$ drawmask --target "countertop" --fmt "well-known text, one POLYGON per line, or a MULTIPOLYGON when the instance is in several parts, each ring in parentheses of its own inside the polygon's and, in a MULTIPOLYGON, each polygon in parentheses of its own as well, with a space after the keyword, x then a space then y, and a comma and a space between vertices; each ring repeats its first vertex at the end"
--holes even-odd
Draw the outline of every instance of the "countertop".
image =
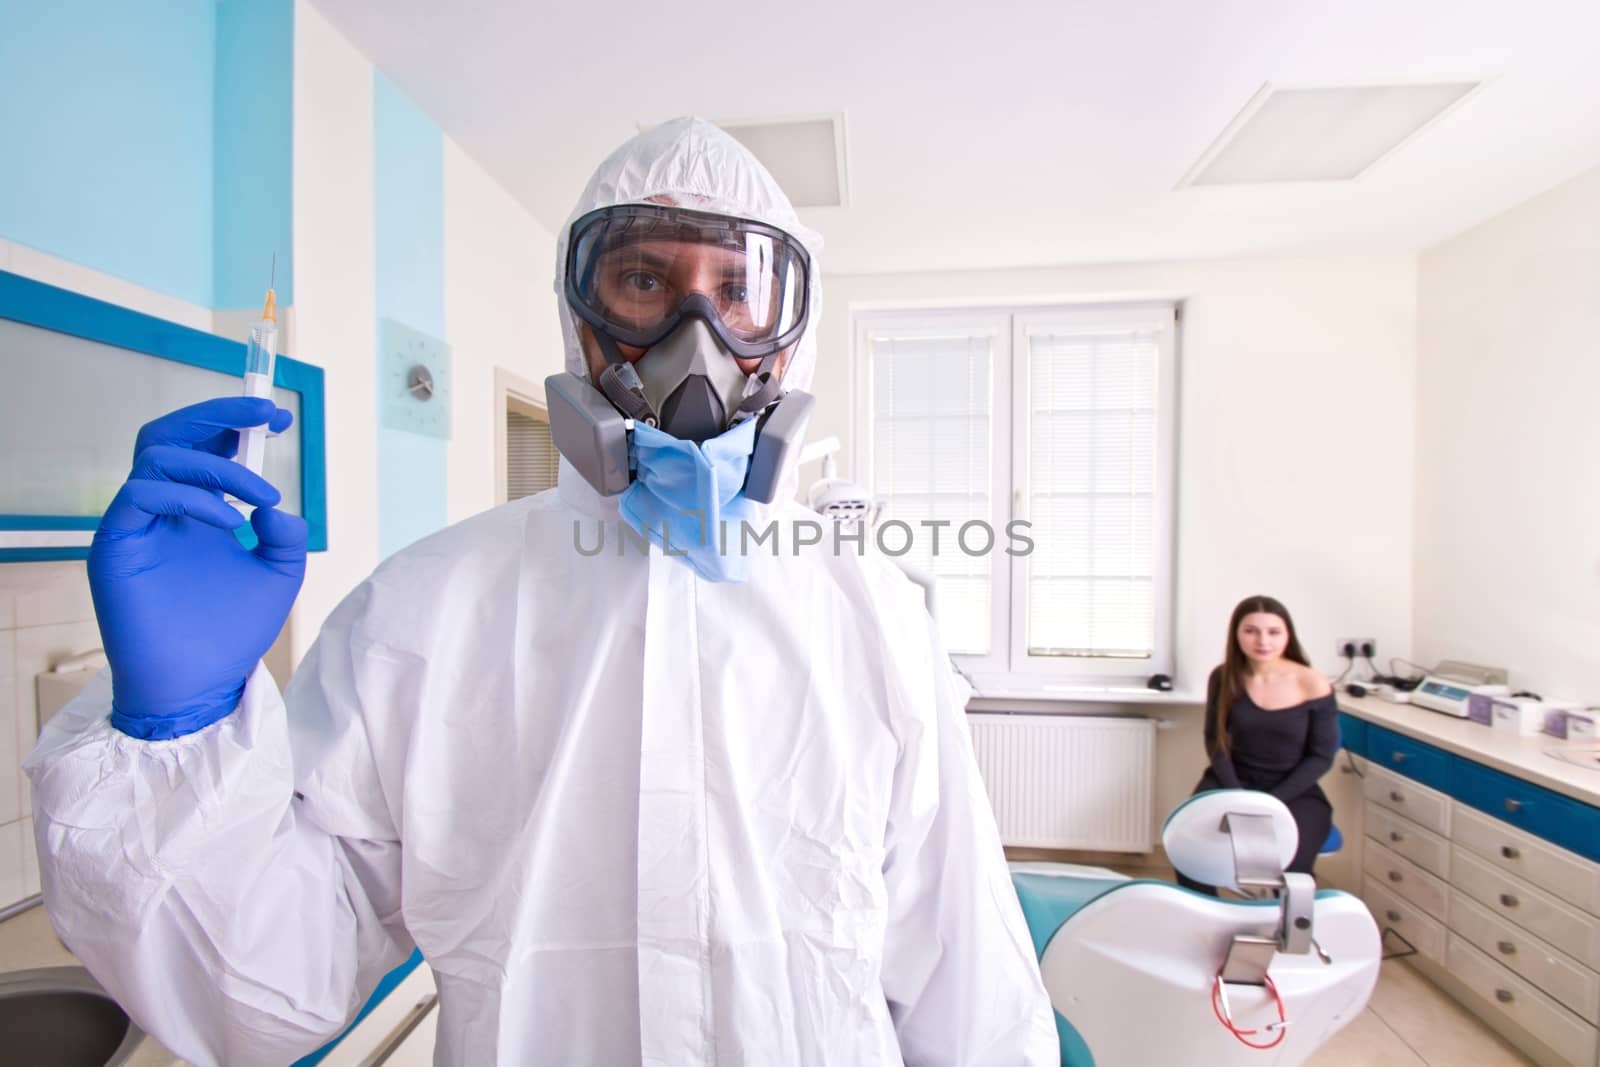
MULTIPOLYGON (((0 972, 7 973, 38 968, 79 966, 79 961, 56 939, 44 907, 40 904, 0 923, 0 972)), ((186 1067, 185 1063, 147 1034, 126 1063, 126 1067, 186 1067)))
POLYGON ((1336 698, 1341 711, 1596 807, 1600 807, 1600 770, 1573 765, 1548 754, 1550 750, 1566 747, 1569 743, 1546 735, 1521 736, 1497 730, 1483 724, 1407 704, 1395 704, 1374 696, 1356 698, 1340 692, 1336 698))

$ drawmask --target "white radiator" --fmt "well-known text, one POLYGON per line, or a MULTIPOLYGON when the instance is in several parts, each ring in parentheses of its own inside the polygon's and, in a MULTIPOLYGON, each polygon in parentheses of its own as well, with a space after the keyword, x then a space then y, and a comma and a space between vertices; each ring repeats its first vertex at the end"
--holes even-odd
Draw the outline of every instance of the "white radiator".
POLYGON ((1155 723, 1149 719, 1051 715, 967 714, 977 760, 993 806, 1003 844, 1015 846, 1145 853, 1151 849, 1155 723))

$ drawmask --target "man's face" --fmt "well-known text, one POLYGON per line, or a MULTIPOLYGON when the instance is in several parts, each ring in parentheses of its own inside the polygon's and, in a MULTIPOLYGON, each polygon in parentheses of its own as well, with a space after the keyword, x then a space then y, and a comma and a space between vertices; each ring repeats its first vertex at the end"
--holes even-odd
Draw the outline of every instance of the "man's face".
MULTIPOLYGON (((697 292, 708 299, 725 328, 736 336, 756 336, 768 328, 779 311, 780 288, 772 274, 771 259, 739 247, 663 240, 641 242, 604 253, 597 259, 593 282, 596 295, 607 309, 610 318, 622 325, 642 326, 673 314, 687 296, 697 292)), ((583 349, 593 381, 607 364, 589 324, 579 323, 583 349)), ((617 349, 630 363, 642 358, 648 349, 619 343, 617 349)), ((740 358, 729 355, 746 376, 757 371, 762 358, 740 358)), ((793 347, 780 352, 776 371, 781 378, 793 347)))

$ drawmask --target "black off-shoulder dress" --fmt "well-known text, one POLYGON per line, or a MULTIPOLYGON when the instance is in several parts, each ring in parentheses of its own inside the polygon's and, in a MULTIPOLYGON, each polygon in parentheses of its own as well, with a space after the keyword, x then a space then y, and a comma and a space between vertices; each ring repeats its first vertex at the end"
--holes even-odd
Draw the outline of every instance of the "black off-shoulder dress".
MULTIPOLYGON (((1317 782, 1331 766, 1339 746, 1336 702, 1332 693, 1287 708, 1270 710, 1259 708, 1241 687, 1227 715, 1228 751, 1217 744, 1217 708, 1221 667, 1213 672, 1209 681, 1204 729, 1205 745, 1211 761, 1194 792, 1223 788, 1243 788, 1268 792, 1284 802, 1294 817, 1299 833, 1299 846, 1288 870, 1309 874, 1332 826, 1332 807, 1317 782)), ((1179 875, 1180 884, 1206 892, 1212 889, 1179 875)))

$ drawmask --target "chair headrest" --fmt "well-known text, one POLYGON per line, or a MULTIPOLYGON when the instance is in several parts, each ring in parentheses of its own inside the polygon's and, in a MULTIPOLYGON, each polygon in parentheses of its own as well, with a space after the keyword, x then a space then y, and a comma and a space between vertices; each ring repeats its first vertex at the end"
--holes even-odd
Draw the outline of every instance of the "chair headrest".
POLYGON ((1229 814, 1270 817, 1281 871, 1293 860, 1298 844, 1298 831, 1291 812, 1281 801, 1267 793, 1250 790, 1213 790, 1196 794, 1175 809, 1167 819, 1162 832, 1163 846, 1173 867, 1191 879, 1212 886, 1238 888, 1234 848, 1231 836, 1223 827, 1224 819, 1229 814))

